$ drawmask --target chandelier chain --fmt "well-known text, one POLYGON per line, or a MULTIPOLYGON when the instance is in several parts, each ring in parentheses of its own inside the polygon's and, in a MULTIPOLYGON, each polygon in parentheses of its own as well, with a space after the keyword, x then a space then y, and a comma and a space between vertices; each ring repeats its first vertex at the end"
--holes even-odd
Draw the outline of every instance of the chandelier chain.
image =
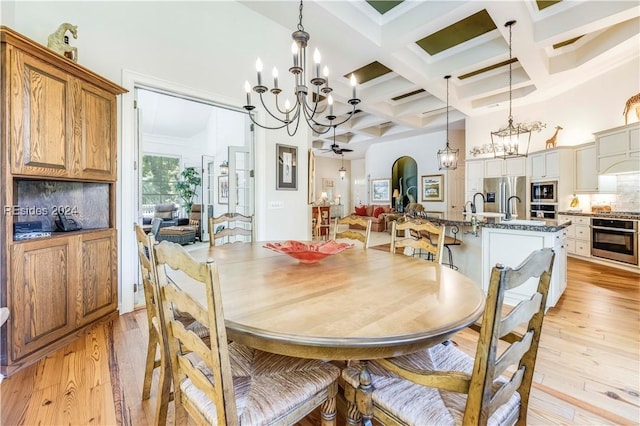
POLYGON ((302 16, 303 10, 303 0, 300 1, 299 12, 299 22, 297 27, 299 31, 304 31, 304 28, 302 23, 303 15, 302 16))
POLYGON ((510 24, 509 27, 509 119, 511 122, 512 118, 512 61, 512 28, 513 24, 510 24))
POLYGON ((444 78, 446 78, 446 100, 447 104, 446 113, 446 138, 447 138, 446 142, 447 148, 449 145, 449 79, 450 75, 444 78))

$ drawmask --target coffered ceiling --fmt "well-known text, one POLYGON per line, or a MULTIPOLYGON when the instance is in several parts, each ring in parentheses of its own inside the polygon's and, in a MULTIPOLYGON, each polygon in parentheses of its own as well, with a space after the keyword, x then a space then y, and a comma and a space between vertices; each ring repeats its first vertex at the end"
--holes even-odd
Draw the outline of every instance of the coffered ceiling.
MULTIPOLYGON (((306 0, 303 11, 303 26, 311 36, 309 44, 312 52, 315 47, 321 50, 323 62, 331 68, 336 114, 347 114, 352 108, 345 103, 351 94, 347 76, 354 72, 359 81, 358 96, 362 101, 353 119, 336 129, 336 140, 341 147, 354 149, 345 158, 362 158, 370 144, 418 135, 444 129, 446 122, 446 84, 444 76, 450 74, 450 128, 463 128, 465 116, 476 116, 508 107, 509 31, 504 24, 511 19, 517 21, 512 30, 513 104, 517 106, 543 101, 640 56, 640 4, 636 1, 529 1, 430 1, 316 1, 306 0)), ((298 1, 241 1, 245 6, 288 29, 295 30, 298 22, 298 1)), ((314 137, 314 147, 328 147, 332 138, 331 132, 314 137)), ((287 40, 273 40, 285 50, 291 45, 287 40)))

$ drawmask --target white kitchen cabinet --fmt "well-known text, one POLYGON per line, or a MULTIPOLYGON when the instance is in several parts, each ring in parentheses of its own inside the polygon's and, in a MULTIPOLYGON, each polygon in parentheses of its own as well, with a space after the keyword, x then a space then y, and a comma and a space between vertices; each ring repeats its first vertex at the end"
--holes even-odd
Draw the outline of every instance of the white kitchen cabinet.
MULTIPOLYGON (((566 270, 567 266, 567 255, 564 229, 554 232, 548 232, 482 227, 482 233, 483 269, 482 283, 484 291, 488 291, 492 267, 498 263, 514 268, 524 261, 533 251, 548 247, 553 248, 555 255, 553 270, 546 306, 548 308, 555 305, 566 288, 567 282, 566 270)), ((537 279, 530 279, 528 282, 516 289, 507 291, 505 297, 505 304, 515 306, 521 301, 529 299, 537 287, 537 279)))
POLYGON ((598 176, 596 172, 597 163, 596 158, 596 148, 595 143, 591 143, 579 146, 575 148, 575 186, 574 191, 577 193, 589 193, 598 192, 598 176))
POLYGON ((516 158, 502 159, 491 159, 485 160, 485 164, 484 177, 490 177, 515 176, 526 176, 526 157, 514 157, 516 158))
POLYGON ((560 224, 571 220, 571 225, 566 229, 567 249, 568 254, 587 258, 591 257, 591 238, 590 217, 585 216, 559 215, 558 220, 560 224))
POLYGON ((640 172, 640 122, 636 122, 631 124, 595 133, 596 141, 597 165, 597 174, 604 174, 640 172))
POLYGON ((484 160, 476 160, 474 161, 467 161, 465 165, 466 167, 466 181, 467 185, 466 192, 468 193, 483 192, 484 166, 484 160))
POLYGON ((574 148, 564 146, 529 154, 530 160, 528 164, 528 176, 532 182, 543 181, 557 181, 557 195, 558 211, 563 211, 569 208, 571 197, 574 192, 574 183, 575 175, 574 171, 575 155, 574 148))

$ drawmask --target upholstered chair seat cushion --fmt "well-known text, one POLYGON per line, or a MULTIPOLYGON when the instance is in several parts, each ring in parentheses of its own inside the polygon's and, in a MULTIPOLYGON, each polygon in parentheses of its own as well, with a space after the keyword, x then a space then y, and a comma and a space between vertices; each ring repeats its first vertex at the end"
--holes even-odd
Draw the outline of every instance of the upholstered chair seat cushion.
MULTIPOLYGON (((259 351, 234 342, 228 345, 239 423, 244 426, 273 424, 283 414, 292 410, 335 381, 341 372, 334 365, 321 361, 288 357, 259 351), (279 395, 275 399, 272 395, 279 395)), ((203 411, 210 424, 216 424, 216 408, 212 401, 192 383, 189 378, 181 383, 181 391, 203 411)), ((213 380, 212 373, 202 362, 196 365, 209 380, 213 380)))
MULTIPOLYGON (((468 395, 419 385, 402 379, 372 361, 368 364, 374 389, 372 397, 375 404, 409 425, 461 425, 468 395)), ((472 373, 474 359, 455 347, 453 343, 447 342, 413 354, 393 358, 400 365, 426 371, 451 371, 472 373)), ((488 425, 496 425, 511 424, 517 418, 520 401, 517 391, 510 400, 499 408, 489 419, 488 425)), ((342 378, 352 386, 357 387, 359 383, 360 364, 356 364, 343 370, 342 378)), ((505 378, 500 378, 495 384, 507 382, 505 378)))

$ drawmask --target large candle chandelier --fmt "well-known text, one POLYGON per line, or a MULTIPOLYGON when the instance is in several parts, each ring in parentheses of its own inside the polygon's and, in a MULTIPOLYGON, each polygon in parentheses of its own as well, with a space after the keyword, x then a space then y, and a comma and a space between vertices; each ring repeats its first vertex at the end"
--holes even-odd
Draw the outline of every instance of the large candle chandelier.
POLYGON ((445 76, 447 87, 446 97, 447 101, 446 118, 446 146, 444 150, 439 150, 437 153, 438 158, 439 170, 454 170, 457 168, 458 158, 459 149, 452 149, 449 144, 449 80, 451 75, 445 76))
POLYGON ((514 19, 505 23, 505 26, 509 28, 509 113, 507 125, 497 131, 491 132, 491 137, 494 157, 506 158, 527 156, 531 137, 531 131, 540 131, 544 125, 538 121, 530 124, 516 123, 514 126, 512 112, 512 27, 516 22, 514 19))
POLYGON ((248 114, 253 122, 263 128, 271 130, 286 128, 289 136, 293 136, 297 131, 302 116, 311 129, 318 134, 325 134, 333 127, 340 125, 352 118, 360 101, 356 96, 356 88, 357 82, 354 75, 351 75, 352 97, 347 101, 353 108, 346 116, 344 120, 337 122, 333 109, 332 89, 329 85, 329 69, 325 66, 321 76, 321 55, 316 48, 313 57, 315 65, 315 70, 310 80, 311 94, 306 84, 307 78, 305 69, 307 57, 306 50, 310 35, 304 29, 302 22, 303 1, 301 0, 299 8, 299 22, 297 26, 297 30, 292 33, 293 42, 291 48, 293 59, 292 67, 288 69, 294 78, 294 88, 295 104, 291 105, 288 99, 281 105, 279 98, 282 90, 278 85, 278 70, 273 67, 273 87, 270 89, 262 83, 262 73, 263 65, 259 57, 256 62, 257 78, 257 84, 252 87, 248 81, 245 82, 246 100, 247 104, 243 108, 250 112, 257 107, 251 103, 251 91, 257 92, 264 110, 277 122, 274 126, 269 126, 256 122, 252 114, 248 114), (263 96, 268 90, 274 95, 275 110, 267 107, 263 96), (326 103, 323 102, 326 97, 326 103))

